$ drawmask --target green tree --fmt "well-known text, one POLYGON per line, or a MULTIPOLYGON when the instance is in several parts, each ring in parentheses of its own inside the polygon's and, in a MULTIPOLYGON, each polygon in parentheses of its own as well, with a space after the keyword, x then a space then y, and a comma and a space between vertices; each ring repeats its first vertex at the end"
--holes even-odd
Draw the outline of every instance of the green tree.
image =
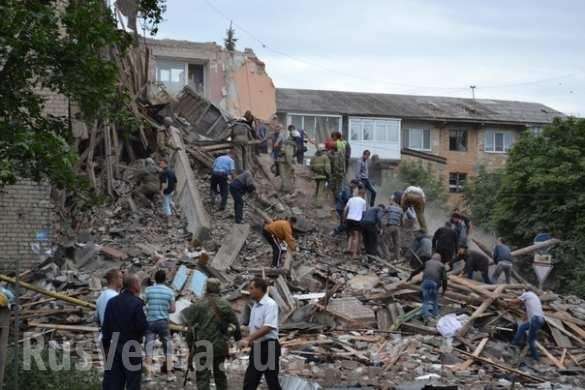
MULTIPOLYGON (((0 122, 0 185, 14 182, 18 176, 40 179, 46 177, 59 186, 73 187, 77 182, 74 167, 77 152, 70 147, 71 132, 67 122, 62 119, 43 115, 44 100, 37 92, 42 89, 52 90, 64 95, 76 103, 86 121, 118 119, 128 116, 125 102, 129 99, 128 95, 118 83, 119 72, 113 55, 122 55, 133 42, 132 36, 118 29, 110 9, 103 0, 71 0, 64 2, 58 0, 36 1, 6 0, 0 4, 2 19, 0 26, 0 122)), ((139 8, 154 30, 162 18, 163 0, 141 0, 139 8)))
POLYGON ((226 31, 226 37, 224 40, 224 48, 230 52, 232 52, 236 50, 236 43, 239 39, 235 37, 235 30, 233 26, 231 21, 229 27, 226 31))
POLYGON ((559 262, 555 273, 559 281, 561 292, 576 292, 585 297, 585 216, 585 120, 573 118, 555 120, 552 125, 546 127, 539 136, 526 132, 511 150, 497 197, 494 219, 499 233, 519 246, 529 243, 538 232, 547 230, 565 242, 555 252, 554 256, 559 262))
POLYGON ((489 231, 493 231, 496 227, 494 219, 494 210, 497 203, 497 197, 501 187, 502 178, 503 174, 503 170, 498 170, 491 172, 487 170, 484 166, 480 166, 477 176, 471 179, 464 188, 464 196, 465 202, 471 213, 471 217, 475 225, 480 226, 489 231))
POLYGON ((427 201, 431 202, 435 202, 440 205, 444 205, 447 199, 447 195, 445 186, 441 179, 441 177, 433 173, 431 169, 423 165, 421 161, 413 162, 402 161, 400 165, 398 178, 407 186, 413 185, 421 187, 424 190, 427 201))

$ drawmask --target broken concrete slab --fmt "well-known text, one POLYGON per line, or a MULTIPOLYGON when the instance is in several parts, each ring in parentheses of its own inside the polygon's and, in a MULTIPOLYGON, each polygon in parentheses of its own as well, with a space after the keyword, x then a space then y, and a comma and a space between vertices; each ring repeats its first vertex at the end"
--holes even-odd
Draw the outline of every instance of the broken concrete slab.
POLYGON ((376 322, 375 312, 370 308, 364 305, 355 297, 347 297, 341 298, 331 299, 327 307, 327 312, 337 316, 348 321, 371 322, 376 322))
POLYGON ((211 262, 210 266, 219 271, 226 271, 233 264, 244 244, 250 232, 250 226, 247 224, 235 224, 227 237, 223 240, 223 244, 211 262))
POLYGON ((350 279, 349 283, 349 287, 354 290, 359 291, 367 291, 371 290, 375 287, 381 282, 380 278, 376 275, 372 274, 366 275, 357 275, 350 279))
POLYGON ((99 247, 100 253, 102 253, 108 256, 117 260, 126 260, 129 256, 124 252, 118 249, 109 246, 105 246, 101 245, 97 247, 99 247))

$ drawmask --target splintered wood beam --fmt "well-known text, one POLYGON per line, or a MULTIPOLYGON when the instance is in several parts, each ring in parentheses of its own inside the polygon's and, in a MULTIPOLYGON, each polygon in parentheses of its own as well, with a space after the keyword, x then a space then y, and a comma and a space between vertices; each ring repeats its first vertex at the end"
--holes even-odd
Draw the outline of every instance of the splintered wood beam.
POLYGON ((459 336, 463 337, 469 330, 472 326, 474 321, 480 317, 493 303, 497 299, 498 299, 506 287, 505 285, 499 285, 496 289, 491 297, 487 298, 476 310, 465 324, 458 333, 459 336))
MULTIPOLYGON (((487 338, 483 338, 475 349, 473 353, 472 353, 474 357, 476 357, 480 356, 480 355, 483 350, 489 339, 489 337, 485 337, 487 338)), ((460 364, 454 366, 454 370, 457 371, 462 371, 467 369, 473 364, 474 360, 473 358, 469 358, 464 362, 460 364)))
POLYGON ((473 359, 493 366, 501 370, 509 372, 517 375, 527 379, 534 382, 543 383, 546 381, 541 378, 528 374, 524 372, 494 361, 479 356, 475 356, 471 353, 469 353, 460 349, 455 348, 454 350, 458 352, 473 359))

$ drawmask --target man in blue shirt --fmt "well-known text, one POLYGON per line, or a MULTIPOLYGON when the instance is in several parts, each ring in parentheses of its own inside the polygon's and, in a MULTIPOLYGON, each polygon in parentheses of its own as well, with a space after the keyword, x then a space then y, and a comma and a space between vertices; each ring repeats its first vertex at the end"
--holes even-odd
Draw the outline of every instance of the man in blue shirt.
POLYGON ((155 274, 155 284, 145 289, 145 298, 148 326, 146 333, 146 357, 147 379, 150 379, 152 372, 152 360, 154 345, 157 336, 161 340, 166 358, 166 365, 169 382, 173 382, 175 378, 172 374, 172 350, 171 337, 169 327, 169 313, 174 313, 175 309, 174 292, 164 284, 166 278, 166 274, 164 270, 158 270, 155 274))
POLYGON ((210 188, 211 192, 211 198, 215 204, 216 195, 220 193, 221 199, 219 211, 225 210, 228 196, 228 180, 235 169, 234 154, 236 153, 232 150, 227 154, 223 155, 216 158, 213 163, 210 188))
POLYGON ((144 302, 138 297, 141 290, 141 283, 137 276, 133 274, 125 275, 123 283, 123 290, 119 295, 110 299, 106 307, 102 330, 102 343, 106 360, 104 371, 103 390, 118 389, 139 390, 141 384, 142 362, 142 350, 141 345, 147 326, 146 318, 143 310, 144 302))

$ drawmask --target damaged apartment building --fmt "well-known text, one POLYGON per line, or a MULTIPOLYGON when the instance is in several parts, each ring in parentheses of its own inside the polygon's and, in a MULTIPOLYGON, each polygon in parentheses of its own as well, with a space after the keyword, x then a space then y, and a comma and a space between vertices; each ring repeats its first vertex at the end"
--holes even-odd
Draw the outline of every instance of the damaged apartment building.
POLYGON ((509 151, 522 132, 529 131, 537 133, 554 119, 564 114, 542 104, 527 102, 481 99, 333 91, 278 88, 277 93, 277 108, 279 119, 283 122, 304 129, 314 144, 323 143, 332 131, 340 131, 351 145, 353 159, 358 159, 366 148, 380 158, 373 176, 379 186, 385 187, 385 179, 392 177, 399 167, 400 161, 420 161, 442 177, 450 195, 448 200, 455 204, 461 201, 461 193, 467 179, 477 174, 480 166, 493 170, 504 166, 509 151))

